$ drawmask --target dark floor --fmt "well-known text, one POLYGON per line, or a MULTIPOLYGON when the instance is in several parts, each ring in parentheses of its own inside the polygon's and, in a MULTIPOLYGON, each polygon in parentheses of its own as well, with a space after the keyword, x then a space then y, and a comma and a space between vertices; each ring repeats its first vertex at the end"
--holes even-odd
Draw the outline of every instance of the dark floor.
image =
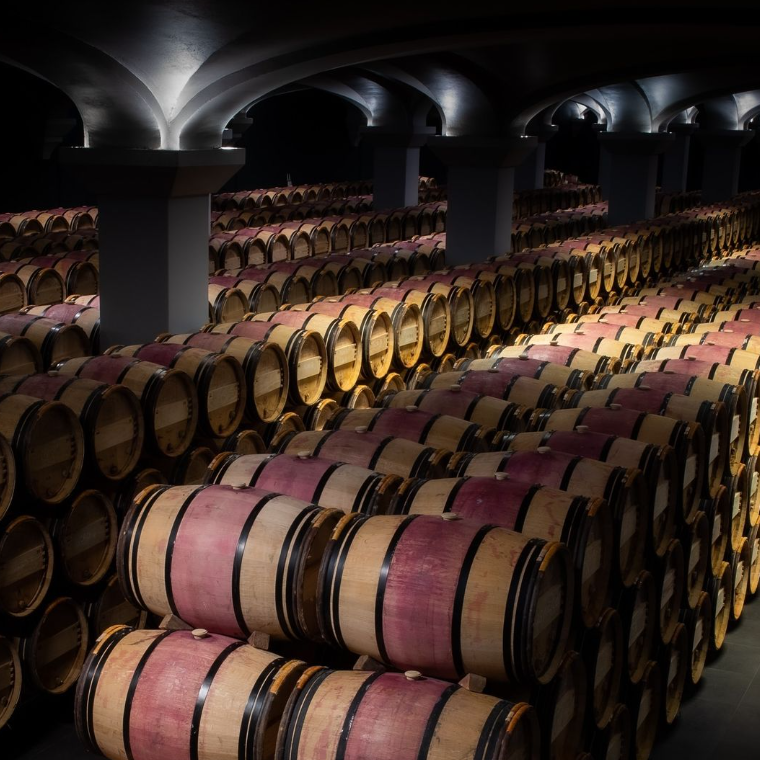
MULTIPOLYGON (((723 649, 708 665, 699 687, 684 702, 681 714, 672 728, 660 737, 650 760, 760 760, 760 600, 749 604, 739 624, 730 632, 723 649)), ((29 706, 15 723, 0 732, 0 760, 84 760, 92 757, 80 745, 75 735, 72 716, 72 700, 71 695, 66 699, 47 705, 29 706)))

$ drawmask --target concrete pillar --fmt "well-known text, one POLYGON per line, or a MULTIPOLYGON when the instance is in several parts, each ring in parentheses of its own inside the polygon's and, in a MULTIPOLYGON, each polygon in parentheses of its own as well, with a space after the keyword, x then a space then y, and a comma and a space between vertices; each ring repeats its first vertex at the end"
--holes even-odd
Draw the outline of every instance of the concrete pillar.
POLYGON ((603 154, 607 152, 609 163, 609 210, 608 214, 609 226, 615 226, 654 217, 654 209, 658 162, 658 155, 668 148, 674 140, 674 136, 666 133, 647 133, 605 132, 598 135, 603 154))
POLYGON ((99 218, 101 319, 101 344, 104 348, 117 343, 128 344, 152 341, 158 333, 197 331, 208 319, 208 246, 210 227, 210 192, 218 190, 244 163, 245 150, 237 149, 182 151, 95 149, 70 148, 61 152, 62 162, 71 167, 98 196, 99 218))
POLYGON ((668 131, 676 136, 672 145, 663 153, 662 178, 661 186, 663 193, 686 192, 687 184, 691 136, 699 125, 683 123, 671 124, 668 131))
POLYGON ((420 148, 436 131, 432 128, 421 128, 412 132, 395 132, 379 127, 365 128, 362 134, 362 139, 373 147, 373 208, 378 211, 414 205, 419 203, 419 172, 420 148))
POLYGON ((515 168, 515 191, 542 189, 544 185, 544 179, 546 148, 546 144, 558 131, 558 127, 554 125, 541 125, 539 131, 535 132, 528 130, 538 138, 536 148, 519 164, 515 168))
POLYGON ((742 147, 750 141, 754 135, 754 131, 744 130, 701 130, 696 134, 704 149, 704 156, 702 186, 702 203, 709 204, 727 200, 737 194, 738 188, 742 147))
POLYGON ((511 138, 434 137, 427 143, 448 167, 447 193, 448 205, 446 228, 446 262, 451 265, 482 261, 490 256, 503 254, 511 250, 512 213, 514 185, 514 169, 538 143, 535 137, 522 136, 511 138))

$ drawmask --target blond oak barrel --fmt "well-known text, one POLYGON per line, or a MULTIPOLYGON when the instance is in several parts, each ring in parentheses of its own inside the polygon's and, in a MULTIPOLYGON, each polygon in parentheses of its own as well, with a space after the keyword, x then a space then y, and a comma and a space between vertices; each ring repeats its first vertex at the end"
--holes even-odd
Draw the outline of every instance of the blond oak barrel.
POLYGON ((15 647, 10 640, 0 637, 0 729, 8 722, 15 710, 20 698, 23 680, 21 662, 15 647))
POLYGON ((287 434, 303 432, 305 429, 303 418, 297 413, 293 411, 288 411, 282 413, 275 421, 266 424, 262 423, 254 423, 255 428, 268 448, 274 439, 279 438, 287 434))
POLYGON ((730 553, 731 573, 732 581, 731 586, 730 605, 731 621, 738 622, 742 616, 748 596, 749 579, 751 570, 751 550, 747 538, 743 537, 737 550, 730 553))
POLYGON ((280 719, 292 691, 306 665, 281 657, 233 639, 201 630, 187 631, 135 630, 124 625, 107 628, 87 660, 75 696, 75 723, 79 737, 89 751, 117 760, 128 756, 136 760, 156 760, 169 757, 190 760, 236 760, 242 757, 261 760, 273 758, 280 719))
POLYGON ((750 556, 750 565, 748 583, 748 595, 753 598, 757 593, 760 586, 760 524, 757 524, 748 530, 747 540, 750 556))
POLYGON ((158 453, 168 456, 178 456, 188 448, 196 431, 199 413, 197 393, 191 378, 185 372, 166 368, 158 364, 130 357, 110 356, 99 356, 80 359, 73 359, 60 363, 56 368, 61 375, 72 376, 113 384, 122 384, 131 390, 139 399, 143 410, 147 445, 158 453))
POLYGON ((80 587, 90 587, 100 582, 110 570, 116 551, 118 527, 117 516, 111 500, 100 491, 89 489, 78 494, 63 515, 52 521, 50 532, 58 554, 59 561, 57 565, 70 583, 80 587))
POLYGON ((84 306, 73 303, 63 303, 43 306, 30 306, 25 308, 22 313, 38 316, 42 316, 53 321, 68 324, 75 324, 84 330, 89 339, 92 353, 98 353, 100 345, 99 341, 100 335, 100 313, 99 308, 84 306))
POLYGON ((44 525, 34 517, 25 515, 16 518, 5 524, 0 532, 0 610, 4 616, 16 619, 27 617, 40 607, 52 583, 55 562, 53 545, 48 531, 44 525))
POLYGON ((659 346, 662 341, 660 334, 625 326, 609 324, 602 322, 581 324, 575 323, 549 323, 543 328, 542 332, 549 335, 570 334, 578 334, 598 338, 605 338, 630 344, 639 345, 646 347, 659 346))
POLYGON ((594 754, 586 753, 579 754, 574 760, 593 760, 597 758, 608 760, 630 760, 632 751, 632 729, 630 713, 625 704, 619 703, 614 706, 611 722, 603 730, 596 734, 591 745, 594 754))
POLYGON ((623 467, 640 469, 648 485, 651 507, 648 519, 652 544, 655 554, 661 554, 669 541, 675 534, 677 513, 679 508, 678 493, 677 464, 673 450, 670 446, 655 446, 623 437, 613 436, 592 432, 582 425, 570 432, 560 431, 518 433, 504 433, 498 443, 498 449, 506 451, 535 451, 542 447, 546 447, 623 467))
POLYGON ((117 574, 113 574, 108 578, 99 594, 84 605, 84 611, 89 623, 91 640, 95 641, 109 628, 116 625, 127 625, 133 628, 141 629, 146 627, 150 613, 135 606, 126 599, 120 587, 117 574))
POLYGON ((241 455, 260 454, 265 452, 267 447, 261 436, 256 430, 249 428, 243 428, 224 439, 217 439, 216 446, 220 453, 229 452, 241 455))
POLYGON ((291 400, 298 404, 313 404, 319 399, 325 388, 328 377, 327 351, 323 338, 317 332, 293 327, 284 324, 250 321, 211 325, 207 332, 233 335, 246 338, 255 342, 276 344, 285 352, 288 362, 288 370, 290 378, 289 393, 291 400))
POLYGON ((350 409, 366 409, 374 407, 376 403, 375 394, 369 386, 362 384, 356 384, 352 390, 343 392, 344 391, 333 392, 329 394, 329 398, 335 400, 338 405, 350 409))
POLYGON ((206 482, 230 486, 245 485, 287 495, 317 504, 321 507, 366 514, 386 514, 403 480, 394 475, 386 475, 345 463, 334 462, 309 455, 265 454, 244 455, 228 454, 219 454, 209 466, 206 482))
POLYGON ((637 344, 626 343, 618 340, 581 333, 558 333, 549 335, 521 334, 515 340, 516 346, 532 346, 536 345, 551 346, 560 346, 568 348, 576 348, 595 354, 621 360, 638 360, 644 357, 644 348, 637 344))
MULTIPOLYGON (((5 393, 0 395, 0 434, 12 448, 15 460, 16 483, 31 497, 47 504, 58 504, 69 496, 75 488, 84 465, 85 442, 81 425, 75 413, 60 401, 46 401, 17 393, 5 393)), ((3 502, 13 494, 7 490, 12 486, 11 471, 7 464, 0 467, 0 481, 3 502)), ((7 449, 0 462, 8 457, 7 449)), ((0 443, 0 454, 4 447, 0 443)))
POLYGON ((591 459, 545 448, 540 451, 524 451, 484 453, 457 453, 450 459, 449 470, 451 476, 469 476, 492 477, 497 473, 506 473, 508 478, 532 484, 539 483, 574 494, 605 499, 610 505, 615 525, 615 575, 619 577, 625 586, 630 586, 643 567, 648 525, 647 518, 648 512, 647 493, 641 471, 635 468, 625 469, 591 459))
POLYGON ((622 620, 618 611, 608 607, 599 616, 593 627, 579 634, 580 643, 579 652, 583 659, 588 677, 588 712, 595 728, 600 729, 606 728, 612 720, 621 686, 626 657, 622 620))
POLYGON ((199 426, 202 432, 215 437, 225 437, 232 434, 242 422, 247 400, 246 378, 242 366, 235 357, 228 354, 212 352, 208 350, 165 342, 126 346, 117 346, 107 350, 109 355, 132 357, 182 371, 192 378, 198 395, 199 407, 199 426))
POLYGON ((699 593, 697 603, 693 609, 682 609, 680 616, 680 620, 685 626, 687 638, 687 651, 688 655, 687 677, 692 685, 696 685, 702 678, 709 650, 710 632, 712 628, 712 604, 710 596, 705 590, 699 593))
POLYGON ((462 390, 457 383, 448 389, 413 390, 387 393, 376 403, 385 407, 394 408, 405 408, 409 406, 416 406, 425 412, 433 414, 445 414, 496 430, 523 430, 529 414, 532 410, 523 406, 486 395, 462 390))
MULTIPOLYGON (((448 275, 464 276, 473 279, 476 284, 487 283, 492 286, 496 299, 495 324, 501 331, 507 331, 512 328, 517 314, 518 296, 516 285, 516 279, 506 272, 502 274, 490 271, 477 264, 456 266, 448 275)), ((532 313, 532 302, 529 306, 532 313)))
POLYGON ((420 308, 417 304, 404 302, 378 295, 355 293, 325 300, 326 304, 334 303, 359 306, 365 308, 383 312, 390 318, 394 333, 394 345, 393 362, 396 368, 403 369, 414 367, 420 359, 424 346, 425 325, 420 308))
POLYGON ((294 412, 302 418, 305 430, 320 431, 324 429, 330 419, 337 410, 339 405, 333 398, 328 397, 321 399, 318 403, 311 406, 298 406, 293 408, 294 412))
POLYGON ((550 362, 596 374, 603 372, 616 372, 621 370, 621 359, 601 355, 578 348, 568 346, 527 344, 520 346, 497 346, 488 352, 488 358, 519 358, 523 355, 531 359, 550 362))
POLYGON ((247 386, 247 416, 253 420, 259 420, 266 423, 274 421, 282 412, 287 401, 291 380, 287 358, 281 346, 271 342, 251 340, 247 338, 213 333, 196 333, 190 334, 161 336, 160 342, 189 346, 199 348, 216 353, 228 354, 237 360, 244 370, 247 386))
POLYGON ((83 357, 90 355, 90 341, 82 328, 72 324, 66 324, 43 317, 19 313, 0 316, 0 332, 27 338, 38 348, 44 369, 53 368, 58 362, 73 358, 83 357))
POLYGON ((617 604, 621 615, 624 634, 624 644, 626 652, 625 663, 628 677, 631 683, 637 683, 641 680, 647 663, 656 646, 658 637, 658 604, 657 585, 653 575, 648 570, 643 570, 630 588, 624 590, 617 604))
POLYGON ((592 373, 582 370, 573 369, 561 364, 530 358, 525 354, 518 357, 485 358, 481 359, 462 359, 457 362, 455 367, 456 371, 485 371, 528 376, 576 389, 591 388, 593 377, 592 373))
POLYGON ((84 260, 77 260, 73 258, 48 255, 19 259, 19 263, 30 264, 39 267, 51 268, 57 272, 63 280, 66 294, 90 295, 98 293, 98 267, 90 261, 84 260))
POLYGON ((539 538, 562 541, 569 548, 573 561, 581 620, 587 628, 593 626, 601 613, 608 590, 613 559, 612 520, 607 503, 602 499, 577 496, 552 488, 504 478, 503 473, 497 473, 493 478, 469 477, 426 480, 410 479, 402 484, 393 503, 393 513, 439 515, 449 519, 464 518, 498 526, 539 538))
POLYGON ((80 605, 69 597, 61 597, 49 602, 29 634, 18 640, 18 651, 30 683, 37 689, 48 694, 62 694, 72 687, 80 675, 88 651, 89 637, 87 621, 80 605))
POLYGON ((28 301, 27 291, 24 283, 18 275, 9 272, 4 273, 0 273, 0 314, 16 313, 25 307, 28 301))
POLYGON ((372 379, 382 379, 390 370, 394 357, 396 337, 393 324, 388 312, 324 299, 291 307, 295 310, 312 312, 354 322, 358 327, 361 337, 362 373, 365 377, 372 379))
POLYGON ((0 263, 0 274, 16 274, 23 283, 26 289, 26 302, 35 305, 43 305, 63 302, 67 294, 64 281, 60 274, 53 268, 34 265, 17 261, 0 263))
MULTIPOLYGON (((311 297, 311 290, 308 280, 300 274, 290 274, 274 270, 262 269, 252 266, 241 269, 222 269, 214 273, 218 276, 230 276, 240 279, 251 280, 260 283, 265 283, 274 287, 278 292, 282 303, 304 303, 309 301, 311 297)), ((241 288, 240 284, 235 287, 241 288)))
POLYGON ((581 315, 569 320, 580 325, 606 324, 633 328, 661 335, 664 340, 668 340, 668 335, 679 332, 680 326, 671 322, 648 317, 642 317, 621 313, 606 313, 604 314, 591 314, 581 315))
POLYGON ((668 644, 672 638, 678 621, 679 613, 686 591, 686 571, 685 554, 681 540, 673 539, 668 546, 665 553, 655 564, 658 592, 658 604, 659 636, 663 644, 668 644))
POLYGON ((270 322, 304 330, 312 330, 321 336, 324 341, 327 353, 327 365, 328 369, 327 384, 331 390, 348 391, 358 382, 362 367, 362 344, 360 330, 352 320, 332 318, 326 315, 295 310, 286 310, 269 313, 261 313, 250 315, 246 318, 253 321, 270 322))
POLYGON ((732 530, 732 506, 729 500, 728 490, 722 485, 715 497, 704 497, 700 503, 700 510, 704 512, 708 523, 709 551, 709 558, 707 570, 708 576, 719 572, 724 557, 728 548, 732 530))
POLYGON ((298 433, 286 433, 272 440, 271 451, 296 455, 304 453, 335 461, 340 461, 383 473, 397 475, 403 478, 414 477, 443 477, 451 455, 450 451, 421 444, 391 435, 385 436, 362 429, 352 430, 345 429, 337 430, 309 431, 298 433))
POLYGON ((142 452, 145 430, 142 410, 139 401, 129 388, 88 379, 76 378, 53 371, 43 374, 0 378, 0 393, 18 393, 48 401, 58 401, 64 404, 77 415, 84 433, 86 461, 95 471, 109 480, 120 480, 128 475, 135 467, 142 452))
POLYGON ((163 457, 159 456, 147 457, 142 461, 153 465, 164 474, 164 481, 173 485, 203 485, 208 467, 217 454, 216 449, 205 445, 192 445, 178 457, 163 457))
POLYGON ((731 601, 733 590, 733 580, 731 566, 729 562, 724 561, 717 573, 707 580, 705 589, 710 596, 713 614, 709 632, 710 646, 710 651, 719 651, 723 646, 731 619, 732 611, 731 601))
POLYGON ((447 520, 440 516, 419 515, 406 517, 346 515, 336 528, 323 560, 320 576, 319 621, 324 640, 351 651, 366 653, 401 670, 414 667, 435 677, 455 678, 471 672, 496 680, 520 683, 548 683, 557 671, 566 648, 573 610, 573 576, 569 551, 561 544, 533 538, 471 520, 447 520))
POLYGON ((208 289, 209 318, 212 323, 240 321, 247 312, 249 304, 247 296, 241 289, 210 283, 208 289))
POLYGON ((366 428, 367 432, 383 435, 394 435, 414 442, 452 451, 486 451, 490 449, 490 443, 495 430, 448 415, 424 412, 414 405, 402 408, 366 409, 345 409, 337 411, 328 423, 327 428, 332 430, 366 428))
MULTIPOLYGON (((652 414, 657 414, 688 422, 699 423, 703 429, 706 441, 707 459, 705 470, 705 487, 712 495, 716 492, 721 482, 728 458, 728 449, 727 442, 730 432, 728 417, 725 406, 722 402, 705 401, 680 394, 652 389, 646 390, 634 387, 596 390, 578 393, 566 402, 568 408, 599 407, 607 407, 613 409, 625 409, 652 414)), ((685 473, 685 481, 689 480, 691 473, 685 473)))
POLYGON ((661 447, 667 446, 673 449, 678 464, 675 475, 680 497, 678 503, 682 519, 688 522, 698 507, 703 479, 703 461, 705 449, 704 434, 699 424, 676 420, 658 415, 624 409, 617 404, 614 408, 604 407, 600 408, 586 407, 579 409, 539 410, 534 413, 530 422, 530 429, 536 431, 563 431, 567 432, 581 428, 600 434, 619 436, 661 447))
POLYGON ((139 494, 125 520, 119 541, 117 567, 128 600, 159 615, 173 614, 190 624, 227 634, 245 638, 256 630, 279 639, 308 639, 318 637, 316 621, 317 569, 331 531, 341 514, 298 499, 255 488, 212 486, 154 486, 139 494), (205 559, 199 567, 199 556, 205 559))
MULTIPOLYGON (((450 346, 457 348, 465 347, 473 335, 476 321, 476 309, 474 296, 470 289, 466 286, 441 282, 437 276, 419 278, 415 276, 400 282, 397 286, 409 286, 424 292, 441 294, 447 299, 450 311, 451 327, 449 341, 450 346)), ((490 334, 490 329, 487 333, 483 338, 490 334)))
POLYGON ((111 495, 113 503, 118 515, 120 525, 131 506, 136 496, 144 489, 153 485, 168 484, 168 480, 165 474, 155 467, 142 466, 133 473, 130 478, 126 479, 115 489, 111 495))
POLYGON ((633 731, 633 753, 635 760, 648 760, 656 739, 662 707, 662 695, 663 681, 661 671, 656 661, 649 661, 641 680, 635 687, 629 697, 629 706, 633 731))
POLYGON ((28 374, 41 371, 43 364, 40 352, 36 345, 29 338, 15 336, 5 332, 0 331, 0 374, 9 375, 28 374))
POLYGON ((704 512, 697 512, 692 522, 682 530, 681 541, 683 547, 686 573, 685 578, 685 587, 682 606, 693 608, 697 603, 711 565, 711 544, 710 525, 707 517, 704 512))
POLYGON ((513 757, 525 760, 537 760, 540 756, 540 733, 534 709, 524 701, 515 703, 478 693, 410 671, 406 674, 358 671, 336 671, 314 666, 305 672, 291 698, 280 729, 276 760, 356 760, 367 757, 376 760, 446 760, 456 757, 484 760, 508 760, 513 757))

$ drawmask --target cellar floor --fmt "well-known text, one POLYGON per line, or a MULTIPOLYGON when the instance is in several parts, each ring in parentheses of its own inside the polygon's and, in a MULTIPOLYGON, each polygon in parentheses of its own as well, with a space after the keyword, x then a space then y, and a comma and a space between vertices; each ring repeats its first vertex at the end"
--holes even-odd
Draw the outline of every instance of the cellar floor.
MULTIPOLYGON (((758 760, 760 756, 760 600, 748 605, 740 622, 729 634, 723 649, 708 665, 699 687, 684 703, 681 714, 672 728, 661 735, 650 760, 758 760)), ((73 696, 69 696, 46 706, 38 705, 22 711, 22 715, 0 733, 0 759, 5 760, 84 760, 92 757, 80 745, 75 734, 72 715, 73 696)))

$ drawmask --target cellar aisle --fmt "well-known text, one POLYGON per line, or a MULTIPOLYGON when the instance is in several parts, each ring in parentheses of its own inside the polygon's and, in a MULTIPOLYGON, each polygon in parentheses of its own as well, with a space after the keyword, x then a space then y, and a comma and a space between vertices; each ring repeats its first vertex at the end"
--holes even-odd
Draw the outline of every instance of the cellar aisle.
MULTIPOLYGON (((650 760, 715 760, 720 757, 735 760, 756 760, 760 755, 760 601, 753 600, 747 607, 739 624, 730 631, 722 652, 707 665, 704 676, 696 693, 691 695, 685 703, 680 716, 671 730, 662 733, 650 760)), ((73 726, 72 701, 71 696, 52 705, 45 714, 35 711, 19 720, 0 736, 0 757, 4 760, 83 760, 93 757, 78 743, 73 726), (34 733, 38 737, 31 747, 23 748, 34 733)))

